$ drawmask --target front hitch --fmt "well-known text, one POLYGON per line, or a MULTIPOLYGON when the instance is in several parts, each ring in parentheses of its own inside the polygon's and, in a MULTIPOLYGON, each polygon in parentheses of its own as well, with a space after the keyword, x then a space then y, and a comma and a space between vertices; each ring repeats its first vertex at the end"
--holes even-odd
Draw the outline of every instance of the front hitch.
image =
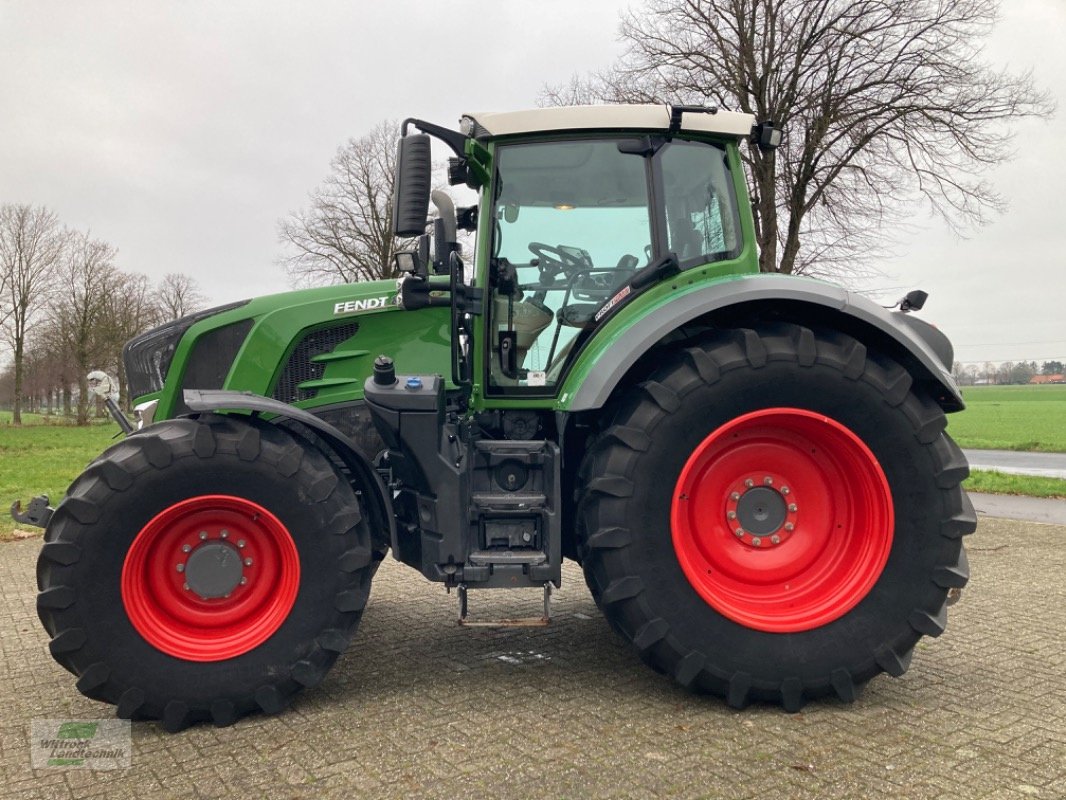
POLYGON ((12 504, 10 512, 13 519, 18 523, 35 527, 46 528, 54 511, 49 504, 49 499, 47 495, 40 495, 31 500, 28 507, 25 511, 22 510, 21 501, 16 501, 12 504))

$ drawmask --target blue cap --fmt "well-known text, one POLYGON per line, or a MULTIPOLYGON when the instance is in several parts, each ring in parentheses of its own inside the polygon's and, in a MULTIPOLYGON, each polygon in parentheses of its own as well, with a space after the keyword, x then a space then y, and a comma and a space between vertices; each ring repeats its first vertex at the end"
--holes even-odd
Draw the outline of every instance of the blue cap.
POLYGON ((418 390, 422 388, 423 384, 420 378, 415 376, 411 376, 406 381, 406 388, 410 390, 418 390))

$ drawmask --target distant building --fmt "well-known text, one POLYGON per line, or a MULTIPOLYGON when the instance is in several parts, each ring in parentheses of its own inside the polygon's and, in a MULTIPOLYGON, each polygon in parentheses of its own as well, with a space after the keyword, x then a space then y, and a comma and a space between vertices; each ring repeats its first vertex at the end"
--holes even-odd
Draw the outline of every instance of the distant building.
POLYGON ((1029 382, 1031 384, 1061 384, 1066 383, 1066 375, 1062 374, 1052 374, 1050 375, 1036 375, 1031 378, 1029 382))

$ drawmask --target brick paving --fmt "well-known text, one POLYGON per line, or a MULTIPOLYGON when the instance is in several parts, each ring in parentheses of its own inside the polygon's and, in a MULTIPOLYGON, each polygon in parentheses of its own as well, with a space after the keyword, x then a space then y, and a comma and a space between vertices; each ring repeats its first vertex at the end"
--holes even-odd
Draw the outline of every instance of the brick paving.
MULTIPOLYGON (((153 723, 134 723, 132 768, 104 773, 64 769, 31 770, 28 740, 31 719, 110 717, 111 708, 78 695, 71 676, 51 660, 34 609, 34 564, 39 541, 0 544, 0 677, 0 798, 266 797, 451 797, 475 794, 497 797, 920 798, 1065 798, 1066 785, 1066 527, 985 518, 968 542, 973 577, 961 603, 951 609, 948 632, 939 640, 923 640, 904 678, 877 677, 853 706, 826 699, 793 716, 765 706, 736 713, 714 698, 694 698, 646 668, 608 628, 588 595, 578 569, 569 564, 555 602, 556 620, 549 629, 459 629, 455 624, 455 598, 392 560, 380 569, 361 630, 326 681, 278 717, 249 717, 229 729, 201 726, 170 736, 153 723)), ((471 614, 480 617, 536 613, 540 598, 534 592, 471 593, 471 614)))

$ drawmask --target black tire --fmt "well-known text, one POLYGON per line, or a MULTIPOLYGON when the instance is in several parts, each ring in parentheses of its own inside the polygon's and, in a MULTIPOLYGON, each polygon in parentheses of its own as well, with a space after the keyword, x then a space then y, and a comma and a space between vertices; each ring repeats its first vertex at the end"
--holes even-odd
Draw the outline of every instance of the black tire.
POLYGON ((39 618, 52 638, 49 650, 61 665, 78 677, 77 688, 88 697, 115 704, 119 717, 159 719, 170 732, 204 720, 224 726, 251 712, 279 713, 297 691, 317 685, 348 644, 366 604, 375 564, 368 529, 355 492, 323 454, 295 435, 255 419, 209 416, 160 422, 108 449, 76 479, 51 519, 37 566, 39 618), (121 582, 124 562, 133 541, 155 514, 184 500, 206 495, 227 495, 247 500, 270 512, 286 527, 298 558, 300 577, 291 608, 267 640, 234 657, 204 662, 175 657, 151 645, 134 626, 124 604, 121 582))
POLYGON ((969 471, 962 453, 945 433, 946 417, 938 405, 921 391, 903 368, 843 334, 784 324, 712 333, 671 358, 649 378, 620 398, 606 428, 593 442, 583 464, 578 509, 578 537, 586 581, 613 629, 634 644, 645 662, 691 690, 719 695, 738 708, 752 701, 778 702, 788 711, 798 711, 808 699, 832 694, 851 702, 863 684, 882 671, 898 677, 907 670, 913 648, 922 635, 938 636, 945 628, 947 593, 967 583, 968 567, 961 537, 974 531, 977 517, 960 484, 969 471), (877 458, 889 486, 896 519, 887 558, 874 586, 839 618, 797 632, 773 632, 732 621, 703 599, 684 574, 672 538, 671 509, 679 476, 690 455, 713 430, 748 413, 775 407, 805 409, 834 419, 855 433, 877 458))

